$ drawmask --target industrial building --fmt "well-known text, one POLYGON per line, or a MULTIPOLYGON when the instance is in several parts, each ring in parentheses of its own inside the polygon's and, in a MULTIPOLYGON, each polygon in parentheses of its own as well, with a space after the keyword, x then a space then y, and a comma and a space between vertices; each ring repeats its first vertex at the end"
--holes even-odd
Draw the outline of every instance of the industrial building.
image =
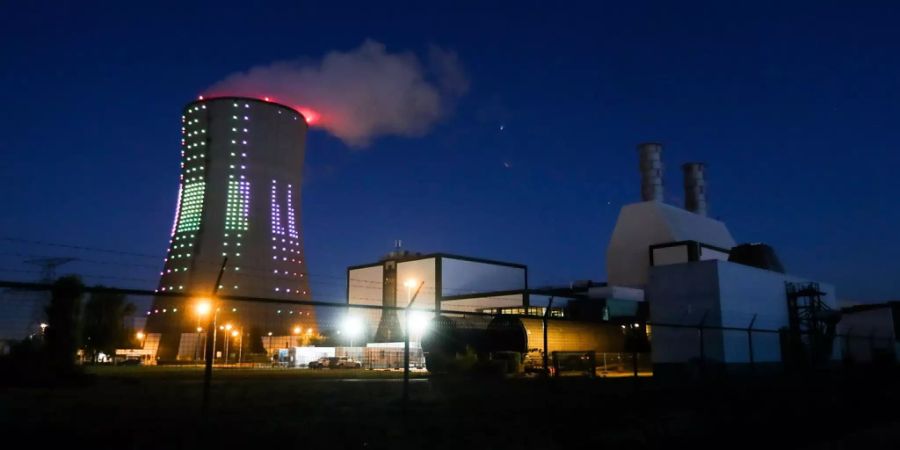
POLYGON ((423 343, 426 354, 457 354, 467 347, 487 354, 510 351, 529 356, 550 357, 547 353, 581 351, 592 355, 609 352, 647 353, 656 374, 699 362, 737 368, 747 364, 764 365, 772 363, 825 364, 840 359, 843 349, 834 342, 840 317, 835 286, 826 282, 786 273, 773 248, 761 243, 738 244, 725 223, 709 217, 704 163, 684 163, 684 208, 664 203, 662 144, 648 142, 637 147, 641 177, 641 201, 622 206, 606 252, 607 282, 578 282, 566 287, 523 288, 521 306, 512 317, 502 317, 511 305, 485 297, 476 310, 495 313, 496 317, 461 317, 447 314, 435 319, 433 334, 423 343), (564 300, 564 305, 551 310, 528 308, 536 295, 564 300), (543 316, 561 318, 551 322, 528 316, 543 316))
MULTIPOLYGON (((303 115, 289 106, 253 98, 229 97, 201 99, 185 105, 181 121, 181 168, 175 214, 170 243, 158 287, 159 292, 183 293, 198 297, 210 297, 217 287, 219 294, 270 298, 284 300, 309 300, 311 295, 307 278, 307 263, 304 258, 303 234, 300 227, 302 174, 308 125, 303 115), (226 256, 227 262, 219 287, 214 284, 226 256)), ((181 299, 157 297, 148 315, 147 333, 161 334, 157 356, 160 360, 195 359, 206 333, 196 311, 181 299)), ((292 307, 257 304, 221 304, 218 311, 220 323, 233 322, 248 339, 257 341, 265 334, 291 335, 290 329, 297 327, 316 333, 315 309, 301 305, 292 307)))
MULTIPOLYGON (((748 334, 713 329, 720 328, 784 330, 802 338, 793 344, 812 346, 808 334, 820 331, 834 335, 837 305, 836 289, 827 283, 785 273, 772 248, 765 245, 738 245, 725 223, 707 216, 705 166, 697 162, 683 165, 685 195, 683 208, 663 203, 662 145, 655 143, 639 145, 642 201, 624 206, 621 210, 607 250, 608 283, 612 286, 624 286, 643 290, 650 312, 649 320, 652 324, 652 357, 656 370, 670 364, 679 364, 702 358, 708 361, 729 364, 781 362, 787 357, 785 336, 777 334, 754 334, 752 343, 748 341, 748 334), (696 325, 713 328, 702 334, 702 345, 695 329, 676 327, 680 325, 696 325)), ((831 348, 816 348, 813 352, 827 352, 823 359, 830 360, 838 356, 831 348)))
MULTIPOLYGON (((352 308, 355 305, 381 306, 407 308, 415 295, 414 303, 410 309, 410 321, 417 325, 426 322, 442 310, 477 312, 487 308, 529 307, 527 266, 520 264, 441 253, 424 254, 408 252, 398 248, 377 262, 349 267, 347 271, 348 314, 359 322, 362 328, 360 341, 370 343, 386 343, 402 341, 406 323, 405 312, 391 309, 352 308)), ((414 336, 416 343, 422 336, 414 336)))
POLYGON ((900 300, 877 304, 864 304, 843 308, 841 319, 838 325, 839 333, 846 336, 859 336, 855 339, 845 339, 841 346, 844 350, 844 359, 849 363, 896 363, 900 358, 900 300))

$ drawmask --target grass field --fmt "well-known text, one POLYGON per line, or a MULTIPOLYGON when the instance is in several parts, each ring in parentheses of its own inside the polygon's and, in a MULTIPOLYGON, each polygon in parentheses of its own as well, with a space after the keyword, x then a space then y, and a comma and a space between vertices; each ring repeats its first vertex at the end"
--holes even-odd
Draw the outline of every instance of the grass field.
POLYGON ((591 379, 570 377, 556 380, 416 377, 410 384, 410 404, 405 414, 401 404, 402 373, 359 370, 343 371, 216 369, 212 391, 211 416, 205 421, 200 415, 201 368, 111 367, 90 370, 96 377, 91 385, 75 388, 7 388, 0 391, 0 431, 5 436, 20 436, 35 440, 35 444, 57 442, 76 449, 87 443, 93 448, 160 449, 179 448, 320 448, 431 449, 530 448, 551 449, 624 447, 629 448, 784 448, 900 448, 900 420, 896 407, 900 392, 896 375, 849 374, 675 383, 645 377, 636 387, 632 379, 591 379))

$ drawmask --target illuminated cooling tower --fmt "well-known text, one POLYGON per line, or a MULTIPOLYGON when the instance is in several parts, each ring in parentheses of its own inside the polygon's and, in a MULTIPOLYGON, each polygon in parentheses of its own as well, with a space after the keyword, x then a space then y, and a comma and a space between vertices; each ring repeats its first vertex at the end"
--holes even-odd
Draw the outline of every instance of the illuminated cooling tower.
MULTIPOLYGON (((169 248, 158 287, 159 292, 187 293, 197 297, 210 296, 224 256, 229 259, 219 288, 219 294, 292 300, 310 300, 300 221, 301 188, 307 124, 303 116, 291 107, 256 99, 231 97, 204 99, 185 106, 182 118, 181 166, 179 194, 169 248)), ((252 343, 270 332, 279 335, 317 332, 313 307, 285 304, 275 305, 242 303, 222 304, 218 324, 231 323, 242 328, 252 343)), ((197 342, 192 347, 199 348, 201 321, 189 299, 158 297, 149 313, 147 331, 162 334, 158 357, 163 360, 186 358, 182 333, 197 333, 197 342)))

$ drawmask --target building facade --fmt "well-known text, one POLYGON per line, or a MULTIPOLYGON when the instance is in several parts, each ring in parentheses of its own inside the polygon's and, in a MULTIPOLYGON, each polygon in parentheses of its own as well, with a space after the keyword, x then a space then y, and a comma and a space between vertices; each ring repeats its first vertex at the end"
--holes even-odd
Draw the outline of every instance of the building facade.
MULTIPOLYGON (((349 267, 347 271, 348 314, 357 318, 363 329, 361 339, 366 342, 386 343, 402 341, 405 321, 403 312, 390 308, 406 308, 415 295, 414 312, 421 314, 421 318, 429 320, 437 312, 477 312, 493 308, 528 308, 529 304, 527 265, 441 253, 424 254, 394 251, 377 262, 349 267), (363 306, 388 307, 385 311, 375 308, 353 308, 354 305, 363 306)), ((411 316, 411 322, 417 317, 411 316)))

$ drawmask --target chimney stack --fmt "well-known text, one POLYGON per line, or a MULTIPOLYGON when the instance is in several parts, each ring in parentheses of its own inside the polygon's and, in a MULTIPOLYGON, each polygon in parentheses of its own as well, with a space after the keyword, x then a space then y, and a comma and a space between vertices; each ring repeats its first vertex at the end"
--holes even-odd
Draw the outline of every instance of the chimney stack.
POLYGON ((706 185, 705 182, 705 164, 697 162, 686 163, 682 166, 684 178, 685 202, 685 209, 689 211, 703 216, 707 215, 706 185))
POLYGON ((657 143, 642 143, 637 146, 640 158, 641 185, 642 201, 663 201, 663 185, 662 181, 663 171, 663 165, 661 159, 662 144, 657 143))

